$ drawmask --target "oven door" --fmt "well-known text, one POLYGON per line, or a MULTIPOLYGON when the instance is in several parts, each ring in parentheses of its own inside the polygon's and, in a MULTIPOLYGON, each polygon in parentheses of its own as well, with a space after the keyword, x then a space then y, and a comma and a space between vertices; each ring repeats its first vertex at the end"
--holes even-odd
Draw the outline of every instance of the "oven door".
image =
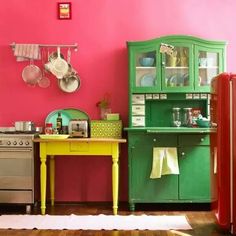
POLYGON ((2 148, 1 146, 0 151, 0 203, 33 203, 34 176, 33 148, 10 148, 12 147, 2 148))

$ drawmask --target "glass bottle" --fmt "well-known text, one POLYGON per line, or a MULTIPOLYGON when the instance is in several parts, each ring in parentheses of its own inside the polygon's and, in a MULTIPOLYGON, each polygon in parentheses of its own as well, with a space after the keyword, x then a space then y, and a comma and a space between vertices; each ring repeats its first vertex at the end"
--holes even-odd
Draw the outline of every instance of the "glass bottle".
POLYGON ((56 120, 56 128, 58 132, 58 134, 61 134, 62 132, 62 119, 61 114, 62 113, 58 112, 58 116, 56 120))
POLYGON ((180 109, 179 107, 175 107, 173 108, 172 109, 172 125, 175 127, 179 127, 181 126, 181 122, 180 109))
POLYGON ((192 127, 192 108, 182 108, 184 109, 183 120, 183 125, 187 127, 192 127))

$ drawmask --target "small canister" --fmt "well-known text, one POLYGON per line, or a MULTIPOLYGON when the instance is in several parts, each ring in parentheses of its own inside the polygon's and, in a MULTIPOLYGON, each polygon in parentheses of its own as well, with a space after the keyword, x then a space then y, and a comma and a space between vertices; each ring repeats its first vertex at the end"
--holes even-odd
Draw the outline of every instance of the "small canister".
POLYGON ((192 114, 192 108, 183 108, 184 112, 183 117, 183 125, 187 127, 192 127, 193 120, 192 117, 193 119, 192 114))
POLYGON ((180 109, 179 107, 175 107, 173 108, 172 109, 172 125, 175 127, 179 127, 181 126, 181 122, 180 109))

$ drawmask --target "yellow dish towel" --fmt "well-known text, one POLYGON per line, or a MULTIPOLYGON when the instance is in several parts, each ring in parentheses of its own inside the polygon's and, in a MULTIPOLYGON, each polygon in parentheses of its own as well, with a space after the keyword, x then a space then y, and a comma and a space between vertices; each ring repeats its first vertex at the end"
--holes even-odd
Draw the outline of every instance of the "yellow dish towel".
POLYGON ((179 174, 178 157, 177 152, 177 148, 167 147, 155 147, 157 148, 153 148, 153 158, 152 169, 151 173, 150 178, 154 179, 155 178, 161 178, 162 175, 175 174, 179 174))

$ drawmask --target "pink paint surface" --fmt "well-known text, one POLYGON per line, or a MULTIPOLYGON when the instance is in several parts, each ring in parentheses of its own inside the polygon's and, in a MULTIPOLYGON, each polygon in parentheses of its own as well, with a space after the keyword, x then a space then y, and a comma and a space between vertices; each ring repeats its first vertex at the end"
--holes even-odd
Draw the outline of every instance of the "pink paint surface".
MULTIPOLYGON (((235 12, 236 0, 197 0, 138 0, 121 0, 117 1, 99 0, 72 0, 72 20, 57 20, 57 0, 32 1, 28 0, 10 0, 1 2, 0 13, 1 18, 0 29, 0 126, 11 126, 15 120, 33 120, 37 125, 42 126, 46 117, 51 111, 62 108, 71 107, 80 109, 88 113, 91 119, 99 119, 99 112, 95 105, 108 91, 111 95, 111 111, 120 113, 125 127, 127 125, 128 115, 128 59, 126 45, 126 41, 144 40, 171 34, 184 34, 196 36, 207 39, 224 40, 228 41, 227 62, 227 71, 236 71, 235 57, 236 53, 236 35, 234 31, 236 18, 235 12), (77 93, 67 94, 58 89, 56 78, 50 75, 51 85, 48 89, 28 87, 23 81, 21 75, 23 68, 29 63, 23 62, 16 62, 9 44, 13 42, 22 43, 61 44, 69 44, 78 43, 78 52, 72 52, 71 64, 78 71, 81 81, 81 86, 77 93)), ((106 157, 60 157, 57 162, 56 201, 111 201, 111 160, 106 157)), ((124 144, 122 149, 120 174, 121 178, 120 187, 120 200, 127 200, 127 148, 124 144)), ((36 62, 40 67, 42 62, 36 62)))

